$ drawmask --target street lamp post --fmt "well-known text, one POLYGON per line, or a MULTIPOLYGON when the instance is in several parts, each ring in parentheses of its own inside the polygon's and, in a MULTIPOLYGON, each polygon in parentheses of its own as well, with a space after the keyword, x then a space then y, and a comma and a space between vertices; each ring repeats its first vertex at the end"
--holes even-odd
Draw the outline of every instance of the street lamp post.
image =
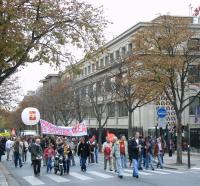
POLYGON ((187 126, 187 133, 188 133, 187 137, 188 141, 187 146, 188 160, 188 169, 192 168, 191 167, 190 154, 190 128, 188 123, 187 126))

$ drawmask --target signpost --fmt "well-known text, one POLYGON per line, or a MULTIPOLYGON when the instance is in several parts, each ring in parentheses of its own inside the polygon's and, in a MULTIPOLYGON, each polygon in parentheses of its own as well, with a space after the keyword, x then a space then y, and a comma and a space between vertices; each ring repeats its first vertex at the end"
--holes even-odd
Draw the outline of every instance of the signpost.
POLYGON ((158 122, 158 126, 161 127, 159 128, 166 127, 167 122, 166 121, 166 117, 168 114, 167 109, 166 111, 165 107, 161 107, 157 109, 158 122))

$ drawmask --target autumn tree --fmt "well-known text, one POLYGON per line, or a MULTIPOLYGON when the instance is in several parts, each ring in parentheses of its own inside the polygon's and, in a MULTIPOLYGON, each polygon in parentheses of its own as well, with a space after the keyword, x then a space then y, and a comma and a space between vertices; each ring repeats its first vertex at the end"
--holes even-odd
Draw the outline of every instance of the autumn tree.
POLYGON ((133 137, 133 132, 134 122, 132 118, 133 114, 133 113, 136 109, 145 105, 146 104, 151 102, 156 99, 157 95, 159 95, 155 92, 157 85, 156 83, 152 82, 147 85, 146 85, 144 80, 143 78, 144 70, 140 68, 140 64, 139 66, 136 60, 135 62, 135 57, 133 53, 128 56, 120 59, 118 63, 116 63, 115 67, 116 69, 113 75, 115 77, 115 81, 112 82, 112 90, 114 91, 115 95, 115 99, 119 101, 123 101, 128 111, 128 137, 133 137))
POLYGON ((196 97, 200 95, 199 82, 195 81, 195 77, 193 79, 190 73, 191 67, 196 67, 196 69, 200 65, 199 56, 199 45, 197 44, 200 38, 195 32, 199 32, 199 26, 198 28, 192 25, 192 18, 186 18, 167 16, 162 16, 157 19, 153 21, 147 26, 142 28, 133 36, 134 52, 141 67, 145 72, 143 79, 147 84, 151 82, 156 82, 163 91, 163 92, 174 108, 176 114, 177 124, 176 122, 177 142, 177 164, 182 164, 182 116, 185 109, 194 101, 196 97))
POLYGON ((3 82, 0 86, 0 108, 9 109, 15 107, 19 100, 22 95, 20 92, 20 88, 17 75, 12 77, 10 77, 3 82))
POLYGON ((68 48, 75 46, 79 48, 83 48, 86 50, 95 48, 97 45, 101 44, 103 37, 103 30, 107 23, 107 22, 103 16, 103 12, 102 7, 97 8, 92 6, 93 5, 77 0, 0 0, 0 84, 18 69, 18 68, 26 63, 32 62, 36 62, 55 64, 57 65, 62 62, 65 62, 69 54, 68 48))

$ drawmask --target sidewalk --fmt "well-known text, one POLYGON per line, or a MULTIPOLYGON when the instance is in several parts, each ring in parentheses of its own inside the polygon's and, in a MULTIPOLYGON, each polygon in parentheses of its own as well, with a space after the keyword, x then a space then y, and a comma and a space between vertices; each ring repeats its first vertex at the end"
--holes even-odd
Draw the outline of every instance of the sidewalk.
POLYGON ((8 186, 8 183, 4 174, 2 170, 3 170, 3 166, 1 162, 0 165, 0 186, 8 186))
MULTIPOLYGON (((168 157, 170 156, 166 153, 164 157, 164 167, 166 168, 173 169, 188 170, 188 158, 187 153, 184 152, 182 158, 182 160, 183 164, 181 165, 177 165, 176 162, 176 153, 174 153, 172 157, 168 157)), ((191 169, 199 169, 200 171, 200 154, 196 153, 191 153, 190 159, 191 169)))

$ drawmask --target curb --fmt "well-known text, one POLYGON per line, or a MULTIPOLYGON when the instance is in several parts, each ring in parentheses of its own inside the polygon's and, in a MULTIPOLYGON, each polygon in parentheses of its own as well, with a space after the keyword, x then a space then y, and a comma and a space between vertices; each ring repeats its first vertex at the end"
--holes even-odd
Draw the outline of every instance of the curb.
POLYGON ((7 181, 6 177, 3 172, 2 169, 3 171, 3 166, 1 162, 0 164, 0 185, 3 186, 9 186, 8 182, 7 181))

